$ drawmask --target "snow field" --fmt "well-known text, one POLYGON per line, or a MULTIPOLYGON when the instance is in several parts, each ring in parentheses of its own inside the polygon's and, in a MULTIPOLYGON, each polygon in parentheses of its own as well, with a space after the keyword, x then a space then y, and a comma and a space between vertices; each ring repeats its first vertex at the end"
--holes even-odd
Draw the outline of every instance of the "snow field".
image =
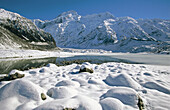
POLYGON ((11 81, 1 82, 0 85, 0 109, 6 110, 10 109, 11 110, 28 110, 32 109, 39 110, 61 110, 64 108, 74 108, 78 110, 137 110, 139 109, 137 105, 139 96, 141 97, 145 106, 145 109, 150 110, 166 110, 170 109, 169 101, 170 97, 169 92, 170 88, 170 84, 169 80, 170 70, 169 66, 146 65, 136 64, 114 63, 113 62, 100 64, 101 65, 93 64, 86 62, 82 64, 73 64, 65 66, 57 66, 54 64, 49 64, 45 67, 23 71, 14 70, 9 74, 13 74, 16 72, 20 73, 25 74, 24 78, 11 81), (84 73, 79 73, 80 68, 84 67, 89 67, 93 69, 95 73, 82 72, 84 73), (41 93, 43 93, 46 95, 47 99, 43 101, 41 98, 41 93))

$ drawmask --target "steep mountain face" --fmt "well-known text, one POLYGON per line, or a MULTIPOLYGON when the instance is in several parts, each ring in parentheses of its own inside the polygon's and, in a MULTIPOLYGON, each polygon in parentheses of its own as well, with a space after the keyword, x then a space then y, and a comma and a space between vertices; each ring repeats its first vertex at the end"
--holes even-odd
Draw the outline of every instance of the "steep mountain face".
POLYGON ((102 49, 111 50, 115 52, 156 52, 169 51, 170 49, 169 40, 170 42, 170 20, 152 19, 153 20, 144 19, 140 19, 136 20, 130 17, 120 17, 122 18, 115 17, 109 13, 104 13, 91 15, 83 16, 78 15, 75 11, 69 11, 63 13, 56 18, 50 21, 48 21, 34 20, 34 24, 45 31, 51 33, 53 36, 55 40, 57 45, 61 47, 84 48, 98 48, 102 49))
POLYGON ((11 32, 3 27, 0 26, 0 49, 4 49, 17 48, 23 48, 21 47, 25 48, 29 48, 32 46, 30 45, 29 44, 29 43, 20 38, 16 35, 11 32))
POLYGON ((48 33, 38 28, 37 27, 32 21, 23 17, 16 13, 10 12, 3 9, 0 9, 0 45, 1 45, 0 48, 21 48, 38 49, 48 49, 56 47, 56 45, 55 41, 51 35, 51 34, 48 33))

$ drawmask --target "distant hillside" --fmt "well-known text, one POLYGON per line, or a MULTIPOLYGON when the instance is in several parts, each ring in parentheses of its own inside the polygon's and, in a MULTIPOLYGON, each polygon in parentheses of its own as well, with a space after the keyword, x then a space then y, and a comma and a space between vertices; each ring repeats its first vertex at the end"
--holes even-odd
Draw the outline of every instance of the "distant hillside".
POLYGON ((157 53, 170 51, 170 20, 154 19, 140 19, 136 20, 130 17, 115 17, 109 13, 103 13, 84 16, 81 16, 76 13, 78 12, 73 11, 69 11, 63 13, 56 18, 52 20, 48 21, 34 20, 34 24, 35 24, 40 28, 47 32, 51 33, 53 36, 56 42, 57 46, 61 47, 82 48, 92 48, 110 50, 116 52, 152 52, 157 53))
POLYGON ((51 49, 56 47, 56 45, 55 41, 51 35, 51 34, 48 33, 38 28, 37 27, 32 21, 23 17, 16 13, 10 12, 3 9, 0 9, 0 48, 2 49, 15 48, 19 48, 36 49, 43 49, 41 50, 47 49, 51 49))

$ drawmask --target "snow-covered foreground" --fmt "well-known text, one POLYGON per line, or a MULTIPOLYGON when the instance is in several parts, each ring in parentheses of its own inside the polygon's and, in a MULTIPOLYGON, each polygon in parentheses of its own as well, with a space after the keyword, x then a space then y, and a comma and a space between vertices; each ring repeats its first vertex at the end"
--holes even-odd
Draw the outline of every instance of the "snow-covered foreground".
POLYGON ((115 63, 106 63, 99 65, 87 63, 80 64, 73 64, 66 66, 61 66, 59 67, 54 64, 49 64, 45 67, 23 71, 13 70, 10 74, 17 72, 22 74, 26 74, 24 78, 11 81, 1 82, 0 85, 0 109, 3 110, 28 110, 32 109, 39 110, 61 110, 64 108, 74 108, 78 110, 137 110, 139 109, 137 105, 139 96, 141 97, 144 103, 145 109, 150 110, 166 110, 170 109, 169 100, 170 102, 170 83, 169 79, 170 75, 170 66, 159 66, 135 64, 115 63), (93 68, 94 72, 93 74, 86 72, 79 73, 79 71, 82 66, 93 68), (42 92, 46 95, 47 99, 42 101, 41 97, 42 92))

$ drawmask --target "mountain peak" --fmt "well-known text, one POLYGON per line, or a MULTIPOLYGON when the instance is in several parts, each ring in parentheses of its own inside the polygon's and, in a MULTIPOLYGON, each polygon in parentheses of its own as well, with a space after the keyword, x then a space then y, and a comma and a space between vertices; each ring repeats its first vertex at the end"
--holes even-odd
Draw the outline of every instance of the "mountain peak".
POLYGON ((104 12, 104 13, 95 14, 89 15, 84 16, 84 18, 98 18, 103 19, 101 18, 107 19, 111 19, 115 18, 112 14, 108 12, 104 12))
POLYGON ((4 9, 0 8, 0 18, 3 19, 16 19, 16 17, 21 17, 19 14, 8 11, 4 9))
POLYGON ((78 19, 82 17, 81 16, 77 14, 77 12, 73 10, 65 12, 64 12, 58 16, 54 19, 50 21, 45 21, 48 22, 57 22, 58 23, 67 21, 80 20, 78 19))
POLYGON ((137 20, 134 19, 134 18, 127 16, 125 17, 121 17, 118 19, 124 21, 129 22, 138 23, 137 20))
POLYGON ((57 17, 64 16, 72 16, 70 15, 74 16, 78 16, 77 12, 73 10, 69 10, 71 11, 64 12, 57 17))

